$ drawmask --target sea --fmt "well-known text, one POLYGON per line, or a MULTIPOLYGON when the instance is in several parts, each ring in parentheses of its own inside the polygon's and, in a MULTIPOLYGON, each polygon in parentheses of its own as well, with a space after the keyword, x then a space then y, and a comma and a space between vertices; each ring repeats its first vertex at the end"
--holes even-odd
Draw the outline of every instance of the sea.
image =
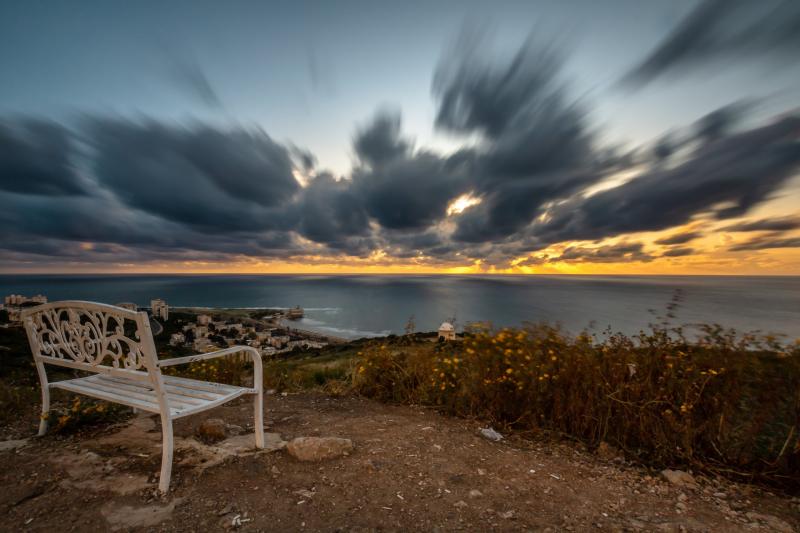
POLYGON ((148 307, 151 299, 160 298, 177 307, 238 308, 305 308, 305 317, 296 323, 296 327, 348 339, 403 333, 411 319, 416 331, 435 331, 443 321, 454 321, 458 330, 473 322, 488 322, 497 327, 522 325, 530 321, 558 324, 573 334, 585 330, 599 334, 607 330, 633 335, 664 318, 671 300, 678 304, 670 320, 673 325, 712 323, 739 330, 786 335, 790 339, 800 338, 800 276, 761 277, 743 276, 704 276, 444 275, 0 275, 0 296, 13 293, 26 295, 45 294, 51 301, 73 299, 110 303, 129 302, 148 307))

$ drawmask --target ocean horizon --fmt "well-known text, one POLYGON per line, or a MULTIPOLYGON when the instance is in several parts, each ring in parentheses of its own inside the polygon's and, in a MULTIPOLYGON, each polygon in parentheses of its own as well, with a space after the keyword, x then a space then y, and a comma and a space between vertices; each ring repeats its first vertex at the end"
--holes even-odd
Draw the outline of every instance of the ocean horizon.
POLYGON ((345 274, 48 274, 0 274, 0 294, 45 294, 51 301, 73 299, 110 303, 131 302, 147 307, 151 299, 164 298, 172 307, 276 309, 302 306, 307 314, 296 326, 349 339, 402 333, 413 315, 416 331, 434 331, 442 321, 454 319, 459 329, 472 322, 489 322, 496 326, 518 326, 530 321, 556 323, 573 333, 585 330, 598 334, 606 330, 632 335, 661 319, 670 301, 678 294, 679 304, 670 323, 677 325, 713 323, 738 330, 782 334, 792 338, 800 336, 800 276, 511 275, 345 274))

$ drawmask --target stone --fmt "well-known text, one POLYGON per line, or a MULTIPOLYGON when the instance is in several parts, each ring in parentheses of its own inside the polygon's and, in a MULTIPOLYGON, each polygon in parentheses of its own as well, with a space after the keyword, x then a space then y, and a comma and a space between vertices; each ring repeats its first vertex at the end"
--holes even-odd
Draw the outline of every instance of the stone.
POLYGON ((350 439, 330 437, 298 437, 289 442, 286 447, 289 454, 296 459, 302 461, 318 461, 331 459, 347 455, 354 450, 354 445, 350 439))
POLYGON ((794 531, 793 527, 786 522, 774 516, 753 512, 748 512, 745 516, 750 520, 756 522, 762 522, 768 526, 770 530, 782 533, 790 533, 794 531))
POLYGON ((224 440, 227 436, 227 424, 222 419, 216 418, 211 418, 203 421, 197 429, 196 434, 198 438, 207 443, 212 443, 224 440))
POLYGON ((175 508, 181 501, 181 499, 177 499, 172 502, 162 506, 156 505, 152 505, 141 507, 136 507, 125 505, 120 506, 118 502, 111 502, 101 509, 101 513, 107 521, 112 531, 121 530, 128 530, 136 528, 146 528, 153 527, 171 518, 175 508))
POLYGON ((469 491, 469 497, 472 498, 478 498, 483 496, 483 495, 480 491, 476 489, 473 489, 469 491))
POLYGON ((680 470, 672 470, 666 469, 661 472, 662 478, 673 485, 680 487, 684 487, 694 489, 698 488, 697 482, 692 475, 680 470))
POLYGON ((232 424, 226 424, 225 428, 227 433, 225 434, 235 436, 241 435, 245 433, 245 429, 241 426, 232 424))
POLYGON ((503 435, 498 432, 489 426, 488 428, 481 428, 478 433, 485 438, 492 441, 497 442, 503 439, 503 435))
POLYGON ((461 500, 453 504, 453 506, 460 509, 468 507, 468 505, 465 501, 461 500))
POLYGON ((0 452, 11 451, 15 450, 24 446, 28 444, 28 439, 20 439, 18 440, 8 440, 0 441, 0 452))

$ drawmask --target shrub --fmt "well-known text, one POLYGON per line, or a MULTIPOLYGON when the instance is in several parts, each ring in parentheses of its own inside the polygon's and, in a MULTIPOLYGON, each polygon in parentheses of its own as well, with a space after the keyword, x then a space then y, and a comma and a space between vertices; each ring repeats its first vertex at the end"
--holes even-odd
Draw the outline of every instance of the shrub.
POLYGON ((541 429, 577 437, 592 447, 606 440, 642 462, 659 467, 685 465, 741 477, 797 485, 800 478, 800 345, 783 346, 771 337, 739 336, 718 326, 704 326, 699 340, 688 342, 681 328, 655 327, 634 337, 617 334, 598 339, 585 333, 572 337, 554 326, 531 325, 518 329, 480 329, 466 336, 462 343, 430 344, 425 350, 374 344, 365 348, 353 375, 353 386, 359 393, 385 401, 426 403, 453 415, 482 417, 503 426, 521 429, 541 429))
POLYGON ((205 381, 209 381, 240 386, 244 385, 244 380, 252 375, 252 362, 247 358, 240 356, 230 356, 204 360, 188 364, 164 367, 163 372, 168 375, 172 375, 205 381))
POLYGON ((118 422, 131 416, 131 409, 121 405, 77 396, 65 407, 52 407, 48 414, 48 424, 50 429, 57 433, 70 433, 87 426, 118 422))

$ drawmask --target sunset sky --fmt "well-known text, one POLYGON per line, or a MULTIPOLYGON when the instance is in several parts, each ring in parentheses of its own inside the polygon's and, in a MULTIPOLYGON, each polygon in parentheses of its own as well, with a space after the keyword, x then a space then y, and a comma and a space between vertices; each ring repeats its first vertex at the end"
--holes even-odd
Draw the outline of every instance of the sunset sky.
POLYGON ((0 273, 77 272, 307 272, 671 274, 800 274, 800 1, 743 1, 404 2, 30 1, 0 4, 0 273))

